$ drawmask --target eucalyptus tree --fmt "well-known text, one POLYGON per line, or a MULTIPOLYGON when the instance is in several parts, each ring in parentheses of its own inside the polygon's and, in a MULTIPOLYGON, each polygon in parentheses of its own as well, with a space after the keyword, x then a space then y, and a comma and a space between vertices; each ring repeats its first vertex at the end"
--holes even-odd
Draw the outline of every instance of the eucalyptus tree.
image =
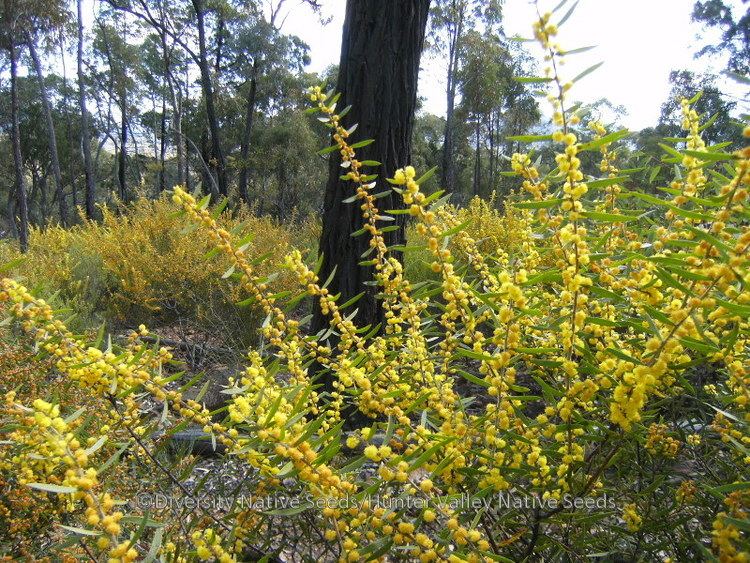
POLYGON ((45 1, 35 2, 31 11, 27 14, 24 37, 38 82, 47 134, 50 163, 55 184, 55 196, 58 202, 60 221, 63 226, 67 225, 68 217, 68 211, 60 164, 57 139, 51 106, 38 46, 41 41, 48 42, 55 33, 60 31, 70 18, 67 8, 67 2, 61 1, 45 1))
POLYGON ((466 34, 472 30, 479 29, 489 33, 498 32, 502 18, 502 0, 435 0, 430 15, 430 36, 432 49, 446 59, 446 115, 441 172, 443 187, 451 193, 456 189, 456 175, 454 155, 456 127, 455 122, 455 113, 458 90, 458 75, 461 69, 461 54, 466 34))
POLYGON ((248 190, 248 183, 250 172, 250 144, 258 110, 268 113, 277 110, 280 104, 287 104, 295 98, 290 93, 304 88, 297 78, 301 75, 304 65, 310 61, 307 54, 308 48, 299 38, 283 34, 262 16, 252 19, 248 18, 234 31, 230 45, 233 59, 233 72, 232 79, 238 100, 244 101, 244 120, 240 127, 239 154, 235 161, 238 172, 238 191, 243 200, 251 204, 252 198, 248 190))
POLYGON ((81 125, 80 141, 84 164, 85 186, 85 204, 86 216, 90 219, 95 218, 95 182, 90 143, 91 139, 89 132, 89 119, 86 101, 84 64, 84 29, 82 9, 82 0, 76 0, 77 16, 77 65, 78 97, 81 125))
MULTIPOLYGON (((459 85, 461 96, 461 103, 474 127, 474 161, 472 191, 474 195, 481 195, 482 170, 481 159, 484 130, 491 127, 493 114, 498 113, 496 109, 504 106, 505 93, 512 80, 512 71, 508 54, 496 36, 482 34, 475 30, 471 30, 466 35, 461 54, 462 66, 456 78, 459 85)), ((494 142, 494 133, 488 130, 490 142, 494 142)))
POLYGON ((8 53, 10 70, 10 134, 14 167, 14 198, 9 197, 8 202, 9 221, 13 222, 18 233, 21 252, 26 252, 28 248, 29 219, 27 194, 20 140, 18 91, 18 68, 20 49, 20 38, 23 32, 23 26, 27 15, 25 11, 26 5, 19 0, 3 0, 2 13, 2 34, 1 38, 3 47, 8 53))
MULTIPOLYGON (((336 88, 341 97, 337 107, 353 106, 341 121, 346 129, 358 124, 354 139, 374 139, 373 143, 361 149, 358 158, 382 163, 376 171, 380 173, 375 191, 387 190, 386 175, 409 163, 414 116, 417 105, 417 80, 429 9, 430 0, 405 0, 397 2, 382 2, 378 0, 347 0, 339 68, 336 88)), ((343 202, 352 194, 351 183, 341 179, 340 154, 332 152, 329 162, 329 173, 323 208, 323 224, 319 250, 322 262, 319 274, 322 280, 332 278, 328 289, 333 295, 340 294, 342 303, 362 293, 357 305, 357 313, 353 321, 359 326, 375 325, 381 322, 383 313, 377 299, 377 289, 368 283, 373 279, 373 267, 360 265, 362 254, 369 249, 367 237, 351 237, 363 225, 359 204, 343 202)), ((312 331, 316 334, 329 324, 325 315, 317 305, 313 312, 312 331)), ((377 201, 381 209, 392 209, 401 206, 398 196, 392 193, 377 201)), ((397 221, 399 228, 386 234, 388 245, 404 242, 403 222, 397 221)))
POLYGON ((726 69, 742 75, 750 74, 750 10, 744 7, 748 0, 742 0, 742 7, 737 1, 733 2, 725 0, 700 0, 695 2, 692 14, 693 21, 702 23, 708 27, 718 29, 721 33, 721 38, 719 42, 706 44, 698 51, 697 56, 708 54, 727 54, 726 69))
POLYGON ((204 165, 210 169, 212 175, 210 186, 215 186, 215 192, 224 195, 228 194, 227 164, 223 145, 216 100, 216 83, 217 70, 220 71, 225 34, 225 0, 187 0, 167 3, 163 0, 104 0, 113 8, 132 15, 149 25, 157 34, 179 46, 198 68, 202 95, 208 132, 207 139, 210 143, 208 158, 204 158, 204 165))
POLYGON ((106 10, 99 13, 94 26, 93 53, 104 65, 104 79, 108 96, 116 104, 119 115, 117 162, 117 180, 118 196, 121 201, 128 201, 129 195, 127 185, 128 141, 131 125, 136 120, 131 118, 131 110, 136 118, 139 97, 137 78, 142 74, 139 70, 143 46, 129 41, 128 22, 106 10))

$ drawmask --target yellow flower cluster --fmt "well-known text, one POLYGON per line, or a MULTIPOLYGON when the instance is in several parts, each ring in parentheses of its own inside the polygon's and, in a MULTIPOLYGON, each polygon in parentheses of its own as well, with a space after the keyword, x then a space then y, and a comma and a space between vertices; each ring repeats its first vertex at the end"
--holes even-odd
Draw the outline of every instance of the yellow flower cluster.
POLYGON ((73 512, 81 503, 84 507, 83 520, 95 530, 97 548, 109 554, 109 560, 115 562, 134 562, 139 555, 128 540, 120 541, 122 512, 114 510, 116 503, 109 493, 97 491, 100 487, 97 470, 89 465, 91 455, 99 441, 87 450, 70 430, 68 423, 60 416, 60 407, 37 398, 30 409, 14 402, 15 394, 11 392, 5 396, 5 403, 16 415, 19 428, 10 433, 9 438, 21 447, 18 455, 11 460, 19 474, 19 484, 70 495, 69 511, 73 512), (59 472, 64 472, 61 480, 59 472))
POLYGON ((628 529, 632 532, 636 532, 641 529, 642 523, 642 519, 637 510, 636 505, 631 503, 632 504, 626 504, 623 508, 623 519, 625 522, 628 529))
POLYGON ((724 500, 727 509, 718 513, 713 525, 712 536, 712 543, 718 553, 720 561, 730 563, 744 563, 750 560, 750 552, 742 550, 740 542, 743 538, 747 541, 747 532, 746 527, 740 528, 736 523, 746 523, 750 514, 750 493, 746 491, 736 491, 728 495, 724 500))
POLYGON ((680 442, 667 434, 668 430, 665 424, 651 424, 648 429, 648 435, 645 447, 647 451, 654 455, 661 455, 670 458, 674 458, 678 453, 680 446, 680 442))

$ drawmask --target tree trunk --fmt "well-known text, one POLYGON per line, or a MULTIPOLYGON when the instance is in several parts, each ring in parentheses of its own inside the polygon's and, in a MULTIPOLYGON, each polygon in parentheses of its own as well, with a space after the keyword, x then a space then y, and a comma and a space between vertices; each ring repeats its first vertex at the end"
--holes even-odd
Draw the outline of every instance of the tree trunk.
MULTIPOLYGON (((68 101, 68 92, 67 69, 65 62, 66 55, 64 45, 64 35, 61 31, 60 36, 60 60, 63 73, 63 80, 62 99, 64 111, 66 131, 66 142, 68 147, 73 147, 73 140, 71 118, 68 101)), ((77 209, 78 203, 76 182, 73 158, 67 158, 67 168, 71 187, 72 207, 74 211, 73 215, 71 219, 71 223, 76 222, 77 209)))
MULTIPOLYGON (((345 129, 357 123, 356 140, 373 138, 375 142, 358 151, 358 160, 377 160, 382 164, 374 193, 389 189, 385 178, 409 162, 411 154, 411 137, 416 106, 417 80, 430 0, 408 0, 384 2, 380 0, 347 0, 337 87, 341 97, 337 107, 344 108, 351 104, 353 109, 342 119, 345 129)), ((377 288, 365 284, 373 279, 373 268, 359 266, 361 256, 369 247, 368 236, 353 237, 349 235, 361 228, 363 223, 359 203, 342 203, 355 192, 351 182, 341 180, 340 156, 334 151, 329 162, 329 175, 324 201, 322 234, 319 247, 323 262, 318 276, 325 281, 335 269, 335 274, 328 288, 331 294, 342 293, 338 302, 342 303, 362 292, 366 293, 357 303, 358 312, 353 321, 359 326, 374 325, 382 321, 383 311, 376 299, 377 288)), ((380 209, 391 209, 403 206, 399 195, 392 193, 376 201, 380 209)), ((312 330, 315 334, 329 325, 317 303, 313 311, 312 330)), ((386 234, 386 243, 390 245, 402 243, 404 239, 403 220, 397 223, 401 228, 386 234)), ((330 390, 330 375, 322 374, 323 382, 330 390)))
POLYGON ((45 229, 48 223, 47 206, 47 175, 45 174, 40 177, 39 182, 40 204, 40 228, 45 229))
POLYGON ((473 181, 473 192, 475 196, 479 196, 481 190, 480 186, 481 178, 481 148, 480 144, 481 134, 480 121, 478 115, 475 126, 475 159, 473 181))
POLYGON ((127 150, 127 98, 125 90, 123 88, 120 93, 120 109, 121 113, 120 136, 120 148, 118 160, 118 179, 119 199, 123 202, 127 202, 128 198, 126 182, 127 150))
POLYGON ((258 64, 258 57, 256 57, 253 62, 251 74, 249 92, 247 97, 245 123, 240 150, 240 170, 238 182, 239 193, 245 202, 249 205, 250 201, 248 190, 248 165, 247 161, 249 150, 250 139, 252 130, 256 101, 258 64))
POLYGON ((443 187, 448 193, 453 193, 456 187, 455 176, 454 145, 455 135, 454 117, 457 83, 456 76, 458 71, 459 55, 459 44, 463 29, 463 12, 465 8, 462 3, 459 7, 455 2, 453 10, 457 19, 450 33, 449 44, 449 54, 446 93, 446 118, 442 158, 442 179, 443 187))
POLYGON ((489 156, 489 164, 488 168, 489 172, 489 177, 488 181, 490 193, 494 192, 496 188, 496 184, 495 180, 496 176, 496 165, 495 142, 495 117, 499 111, 491 113, 487 123, 488 128, 489 156))
POLYGON ((160 125, 160 144, 159 161, 160 165, 159 172, 158 189, 157 198, 165 189, 165 176, 166 172, 165 168, 166 148, 166 93, 163 93, 162 98, 161 116, 160 125))
POLYGON ((181 100, 181 88, 179 84, 175 85, 175 80, 172 74, 171 65, 171 59, 166 39, 166 32, 162 29, 159 34, 165 71, 165 77, 170 95, 170 101, 173 113, 172 117, 171 128, 173 132, 177 159, 177 185, 185 186, 186 180, 183 172, 184 166, 184 145, 182 137, 181 100))
POLYGON ((207 54, 205 27, 205 7, 204 0, 191 0, 196 14, 199 40, 199 64, 203 94, 205 101, 208 124, 211 135, 211 149, 212 153, 209 164, 216 172, 218 190, 221 195, 228 195, 228 189, 225 158, 221 147, 219 127, 215 108, 213 88, 207 54))
POLYGON ((26 40, 38 80, 48 134, 48 140, 53 177, 55 182, 55 188, 59 206, 60 220, 63 227, 67 226, 67 203, 65 198, 58 152, 56 136, 49 98, 45 82, 39 57, 36 48, 35 41, 31 34, 27 32, 26 40))
POLYGON ((11 29, 9 46, 11 81, 11 98, 12 144, 15 178, 14 184, 17 208, 14 217, 17 227, 21 252, 28 252, 28 204, 23 167, 23 161, 21 152, 18 99, 17 92, 17 54, 14 39, 15 32, 11 29))
POLYGON ((93 219, 95 215, 95 186, 92 165, 88 119, 85 96, 83 64, 83 31, 82 8, 82 0, 77 0, 77 28, 78 34, 77 57, 77 68, 79 95, 79 103, 81 115, 81 142, 84 164, 85 186, 85 202, 86 214, 89 219, 93 219))

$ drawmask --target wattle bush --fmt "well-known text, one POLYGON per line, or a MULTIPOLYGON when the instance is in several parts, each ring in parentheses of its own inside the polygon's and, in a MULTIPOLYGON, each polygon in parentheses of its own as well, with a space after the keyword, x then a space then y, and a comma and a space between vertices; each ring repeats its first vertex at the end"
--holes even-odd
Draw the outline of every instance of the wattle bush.
MULTIPOLYGON (((58 300, 76 312, 75 329, 93 328, 103 321, 113 330, 147 324, 153 327, 168 326, 187 319, 195 331, 218 335, 221 343, 239 347, 255 342, 257 329, 262 319, 252 306, 236 306, 245 299, 236 284, 221 283, 221 276, 228 266, 228 260, 205 260, 205 255, 211 251, 210 239, 175 213, 173 205, 166 198, 153 201, 142 199, 116 210, 102 208, 103 219, 100 223, 89 221, 69 229, 55 227, 31 230, 29 252, 24 260, 6 243, 0 243, 0 256, 6 260, 17 259, 9 272, 28 285, 57 295, 58 300)), ((279 263, 272 259, 291 249, 292 231, 268 217, 258 217, 244 207, 232 212, 219 210, 215 216, 222 226, 241 237, 251 237, 255 240, 249 255, 253 258, 265 257, 259 271, 270 273, 278 269, 279 263)), ((281 271, 273 285, 277 291, 288 289, 293 279, 281 271)), ((304 245, 306 241, 295 238, 295 245, 304 245)))
MULTIPOLYGON (((335 109, 336 97, 312 89, 313 109, 332 130, 365 225, 386 322, 380 331, 360 330, 348 319, 356 304, 340 304, 295 250, 284 261, 299 283, 299 292, 273 293, 269 276, 249 256, 253 243, 237 239, 212 217, 207 204, 176 187, 173 200, 231 264, 224 274, 264 311, 263 346, 250 349, 247 367, 229 384, 227 410, 213 414, 175 388, 171 353, 145 344, 135 332, 124 346, 103 342, 95 346, 71 333, 45 302, 9 278, 0 281, 0 297, 11 323, 62 375, 110 403, 90 432, 73 428, 60 407, 44 400, 22 401, 8 392, 2 418, 10 430, 1 451, 3 469, 17 484, 64 498, 67 530, 79 550, 124 561, 161 556, 166 560, 245 560, 278 553, 281 558, 356 561, 382 558, 429 561, 564 560, 594 556, 610 559, 747 561, 748 557, 750 346, 750 208, 750 147, 734 154, 707 149, 700 137, 699 115, 683 102, 685 139, 666 151, 665 162, 675 165, 676 177, 662 198, 642 193, 618 170, 615 142, 627 134, 586 123, 566 103, 570 86, 550 70, 547 76, 526 79, 550 86, 556 130, 551 136, 529 136, 525 141, 555 143, 556 161, 538 169, 528 154, 513 154, 512 167, 528 200, 515 203, 523 252, 484 250, 478 234, 462 224, 461 211, 445 207, 439 192, 425 197, 413 167, 395 171, 391 182, 403 198, 405 209, 377 210, 367 163, 358 161, 335 109), (122 508, 107 489, 108 467, 94 460, 109 436, 131 448, 134 457, 167 480, 182 482, 172 466, 155 455, 151 437, 182 428, 188 423, 199 424, 212 441, 226 448, 226 462, 253 469, 241 493, 273 503, 200 506, 165 529, 140 507, 122 508), (381 217, 408 212, 430 258, 437 281, 413 285, 384 243, 381 217), (306 334, 306 320, 290 319, 285 310, 304 297, 316 298, 330 319, 329 332, 306 334), (580 169, 581 152, 600 152, 602 176, 587 178, 580 169), (368 428, 343 433, 343 419, 352 407, 372 419, 368 428), (317 386, 311 366, 333 374, 333 389, 317 386), (146 399, 158 403, 156 412, 139 408, 146 399)), ((562 55, 548 14, 535 23, 535 35, 556 64, 562 55)), ((172 494, 197 501, 202 489, 181 485, 172 494)))

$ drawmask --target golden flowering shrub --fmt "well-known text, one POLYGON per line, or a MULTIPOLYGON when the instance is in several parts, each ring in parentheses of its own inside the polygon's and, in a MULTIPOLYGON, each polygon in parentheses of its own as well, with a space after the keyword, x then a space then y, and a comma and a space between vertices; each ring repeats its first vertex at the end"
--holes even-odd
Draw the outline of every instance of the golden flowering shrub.
MULTIPOLYGON (((253 342, 260 319, 253 307, 236 307, 244 299, 235 284, 219 282, 229 263, 223 259, 206 260, 205 255, 211 251, 210 239, 199 230, 195 231, 184 219, 175 214, 171 202, 165 199, 153 201, 141 199, 117 209, 102 208, 102 222, 87 221, 70 229, 51 227, 43 230, 31 229, 28 258, 15 265, 11 271, 32 286, 44 287, 49 293, 60 292, 59 298, 84 318, 77 322, 76 328, 88 328, 104 320, 115 326, 136 326, 142 323, 161 325, 185 319, 207 332, 223 332, 227 341, 245 343, 253 342)), ((253 236, 252 258, 281 255, 289 249, 292 239, 291 231, 267 217, 259 217, 244 208, 231 213, 226 210, 216 218, 239 239, 253 236)), ((282 271, 273 283, 278 292, 289 288, 292 278, 282 271)), ((273 260, 268 260, 258 267, 268 274, 278 269, 273 260)), ((18 253, 5 251, 1 253, 8 261, 19 257, 18 253)))
MULTIPOLYGON (((446 204, 440 208, 437 218, 438 224, 446 230, 462 225, 462 231, 474 240, 476 248, 487 260, 495 260, 498 256, 502 260, 506 260, 510 257, 526 253, 533 244, 530 222, 531 215, 529 211, 517 209, 511 205, 505 205, 503 210, 498 209, 494 192, 488 201, 475 195, 464 208, 446 204)), ((404 260, 405 273, 412 283, 439 279, 438 275, 431 271, 432 254, 426 245, 427 239, 419 234, 417 224, 409 224, 407 228, 407 239, 409 243, 404 260)), ((465 261, 467 257, 462 248, 462 236, 450 240, 448 245, 457 260, 465 261)))
POLYGON ((180 531, 167 535, 136 527, 142 513, 123 514, 56 404, 39 399, 23 405, 12 392, 5 396, 13 432, 0 454, 5 465, 18 467, 19 483, 63 496, 79 525, 67 530, 93 555, 127 562, 150 553, 171 560, 245 560, 276 552, 287 558, 356 561, 390 559, 429 561, 558 560, 596 555, 613 559, 748 561, 750 345, 750 147, 730 154, 707 148, 700 137, 700 121, 689 100, 683 102, 685 140, 666 148, 665 160, 679 171, 661 197, 641 193, 618 168, 615 143, 627 133, 607 131, 598 123, 583 124, 566 97, 572 85, 555 72, 565 52, 556 43, 552 14, 543 14, 533 28, 551 63, 544 77, 526 79, 549 86, 555 133, 525 141, 554 143, 557 155, 544 172, 524 153, 513 154, 511 165, 527 198, 512 205, 524 218, 523 252, 482 251, 482 241, 436 193, 425 196, 412 166, 396 171, 390 182, 403 199, 405 209, 378 210, 370 162, 360 161, 336 110, 337 97, 312 88, 313 111, 332 130, 345 178, 352 181, 351 203, 361 207, 372 251, 363 259, 373 265, 386 321, 380 330, 364 330, 351 323, 353 304, 341 304, 295 250, 286 255, 285 267, 298 281, 299 293, 273 293, 248 240, 238 243, 202 201, 176 187, 172 199, 231 264, 225 275, 264 311, 263 347, 249 350, 246 368, 226 388, 229 401, 223 421, 173 387, 168 350, 145 346, 135 332, 124 346, 94 346, 69 331, 47 303, 10 278, 0 281, 0 302, 7 303, 10 320, 71 380, 108 399, 112 426, 127 432, 137 455, 156 472, 171 473, 148 449, 156 421, 137 407, 145 395, 163 405, 160 426, 196 424, 235 461, 254 470, 249 493, 305 499, 294 507, 232 505, 227 511, 197 509, 180 531), (436 282, 413 285, 383 239, 383 216, 409 213, 429 255, 436 282), (305 333, 305 320, 290 319, 285 310, 304 297, 318 299, 331 328, 317 335, 305 333), (312 522, 295 553, 284 552, 281 522, 312 522), (371 419, 370 426, 344 434, 342 414, 354 406, 371 419), (601 176, 587 177, 581 170, 581 153, 599 153, 601 176), (330 390, 317 385, 312 365, 334 376, 330 390))

